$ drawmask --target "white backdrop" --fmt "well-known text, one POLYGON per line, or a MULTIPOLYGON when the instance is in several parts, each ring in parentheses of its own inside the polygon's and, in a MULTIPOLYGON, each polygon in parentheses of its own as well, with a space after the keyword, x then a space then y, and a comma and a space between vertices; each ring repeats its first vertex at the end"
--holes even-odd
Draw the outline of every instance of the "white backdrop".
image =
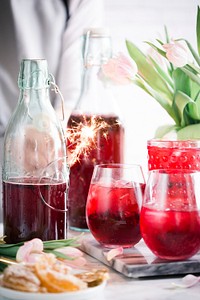
MULTIPOLYGON (((114 52, 122 51, 128 55, 125 45, 125 40, 127 39, 133 42, 138 46, 145 51, 146 47, 144 41, 153 41, 158 37, 163 36, 164 30, 164 25, 166 25, 170 34, 174 38, 179 38, 183 37, 189 40, 192 44, 196 43, 196 23, 197 5, 200 5, 200 0, 109 0, 104 0, 106 17, 106 25, 110 28, 113 42, 113 48, 114 52)), ((147 167, 147 150, 146 148, 147 140, 153 137, 157 127, 166 124, 173 124, 173 121, 154 99, 147 95, 141 90, 135 86, 132 85, 124 87, 118 87, 116 93, 118 103, 124 119, 126 131, 126 153, 125 158, 127 163, 141 163, 146 173, 147 167)))

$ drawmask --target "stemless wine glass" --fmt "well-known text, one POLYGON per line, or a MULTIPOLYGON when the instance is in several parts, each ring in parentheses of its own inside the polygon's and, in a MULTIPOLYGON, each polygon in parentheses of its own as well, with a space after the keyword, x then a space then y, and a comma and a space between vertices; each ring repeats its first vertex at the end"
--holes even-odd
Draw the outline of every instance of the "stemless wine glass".
POLYGON ((121 246, 125 248, 131 247, 138 243, 141 238, 139 222, 140 214, 140 210, 142 203, 143 194, 145 186, 145 181, 142 169, 140 165, 116 164, 103 164, 95 166, 89 190, 86 206, 86 217, 88 226, 95 239, 102 245, 109 248, 121 246))
POLYGON ((197 253, 200 248, 200 172, 192 170, 180 169, 170 170, 156 170, 150 171, 145 192, 140 218, 140 227, 142 236, 146 244, 155 255, 163 259, 170 260, 182 260, 190 257, 197 253))

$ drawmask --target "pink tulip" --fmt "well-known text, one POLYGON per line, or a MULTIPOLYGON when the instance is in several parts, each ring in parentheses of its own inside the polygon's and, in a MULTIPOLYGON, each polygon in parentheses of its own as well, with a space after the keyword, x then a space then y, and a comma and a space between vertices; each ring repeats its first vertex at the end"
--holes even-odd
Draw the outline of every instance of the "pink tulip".
POLYGON ((131 83, 131 80, 133 80, 137 72, 137 66, 135 62, 131 62, 126 56, 121 53, 120 53, 115 57, 111 58, 107 63, 102 66, 102 72, 105 77, 113 82, 117 84, 124 85, 131 83))
MULTIPOLYGON (((36 238, 26 242, 25 242, 23 246, 19 247, 19 248, 16 255, 16 261, 18 262, 35 263, 39 256, 44 255, 46 254, 43 251, 43 243, 41 239, 36 238)), ((73 259, 71 260, 65 259, 64 262, 69 266, 75 267, 79 267, 83 266, 86 262, 86 260, 83 256, 83 253, 78 249, 73 247, 67 246, 68 247, 64 247, 55 249, 55 251, 60 252, 73 259)))
POLYGON ((39 255, 43 253, 43 244, 42 240, 36 238, 24 243, 24 245, 19 248, 16 255, 16 261, 19 262, 23 262, 34 263, 39 255))
POLYGON ((189 59, 189 55, 188 51, 186 47, 183 43, 176 41, 171 41, 171 43, 165 44, 164 43, 163 47, 166 51, 166 56, 169 61, 170 62, 176 67, 182 67, 188 63, 189 59))

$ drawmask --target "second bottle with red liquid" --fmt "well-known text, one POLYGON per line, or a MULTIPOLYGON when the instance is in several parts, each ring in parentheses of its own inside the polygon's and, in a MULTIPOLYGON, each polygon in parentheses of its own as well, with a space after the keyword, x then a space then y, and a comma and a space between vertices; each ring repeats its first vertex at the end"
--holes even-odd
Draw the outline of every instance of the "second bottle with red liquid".
POLYGON ((90 183, 93 171, 95 165, 105 163, 123 163, 124 157, 124 129, 112 91, 108 82, 104 81, 101 75, 101 66, 111 58, 112 54, 111 38, 107 29, 101 28, 93 28, 86 31, 83 43, 83 51, 84 73, 82 91, 80 98, 68 121, 67 128, 67 149, 70 168, 69 193, 69 225, 71 229, 78 230, 88 230, 85 211, 87 197, 90 183))

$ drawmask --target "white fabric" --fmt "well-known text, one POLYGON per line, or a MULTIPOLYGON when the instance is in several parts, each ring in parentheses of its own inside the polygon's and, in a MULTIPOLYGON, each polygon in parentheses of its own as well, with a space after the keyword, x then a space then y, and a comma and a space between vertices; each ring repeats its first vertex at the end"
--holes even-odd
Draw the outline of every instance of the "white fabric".
MULTIPOLYGON (((48 62, 50 72, 54 75, 66 102, 70 108, 73 106, 79 94, 81 75, 81 63, 80 59, 81 51, 81 38, 84 28, 102 26, 102 19, 103 5, 102 0, 71 0, 69 7, 70 18, 66 26, 66 11, 63 2, 59 0, 1 0, 0 5, 0 108, 0 136, 4 134, 5 127, 12 112, 17 103, 19 91, 17 85, 17 78, 21 59, 26 58, 45 58, 48 62), (10 2, 10 12, 8 11, 10 2)), ((60 103, 55 103, 57 108, 60 103)))
MULTIPOLYGON (((81 37, 85 28, 92 27, 98 27, 103 25, 103 0, 71 0, 69 4, 69 12, 70 18, 66 24, 67 16, 65 6, 63 0, 1 0, 0 3, 0 161, 2 165, 3 136, 8 121, 17 104, 19 93, 17 81, 20 63, 23 58, 43 58, 47 59, 50 73, 54 75, 57 84, 60 88, 65 100, 66 107, 73 108, 78 98, 80 92, 81 76, 81 37)), ((52 101, 56 109, 60 109, 60 101, 59 97, 52 94, 55 98, 52 101)))

